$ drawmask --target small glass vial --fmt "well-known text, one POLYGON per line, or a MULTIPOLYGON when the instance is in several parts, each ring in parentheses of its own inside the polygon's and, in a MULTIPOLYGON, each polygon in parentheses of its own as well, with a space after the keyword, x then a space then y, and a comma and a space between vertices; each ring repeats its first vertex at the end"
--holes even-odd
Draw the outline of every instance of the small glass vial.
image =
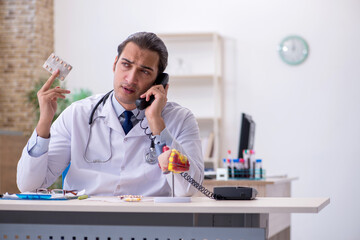
POLYGON ((256 159, 255 170, 255 177, 256 179, 260 179, 263 178, 262 167, 262 160, 260 159, 256 159))
POLYGON ((240 176, 240 164, 239 159, 233 159, 233 166, 234 178, 239 178, 240 176))
POLYGON ((243 158, 240 159, 240 165, 239 163, 240 167, 238 168, 240 168, 239 173, 239 177, 241 178, 245 178, 245 162, 243 158))

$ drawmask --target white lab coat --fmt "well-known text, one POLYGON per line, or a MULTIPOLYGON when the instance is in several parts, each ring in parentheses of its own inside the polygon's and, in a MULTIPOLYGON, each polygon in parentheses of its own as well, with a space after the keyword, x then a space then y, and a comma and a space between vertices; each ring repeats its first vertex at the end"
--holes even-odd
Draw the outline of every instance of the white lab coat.
MULTIPOLYGON (((145 154, 149 151, 150 141, 141 128, 139 123, 134 126, 126 136, 113 108, 110 98, 104 104, 100 104, 95 113, 90 137, 89 135, 90 125, 88 124, 90 113, 96 103, 103 97, 98 95, 74 103, 63 112, 51 127, 51 136, 49 146, 49 151, 39 157, 30 157, 26 145, 18 164, 17 183, 20 191, 32 191, 40 187, 49 187, 62 173, 71 160, 71 165, 65 179, 63 188, 69 190, 80 190, 85 189, 88 195, 120 195, 129 194, 149 196, 169 196, 171 192, 171 174, 164 175, 157 164, 151 165, 145 162, 145 154), (88 138, 89 140, 86 158, 84 156, 88 138)), ((188 156, 190 167, 189 173, 197 182, 202 182, 204 169, 198 125, 194 116, 188 109, 182 107, 175 103, 168 102, 162 112, 166 128, 174 139, 171 147, 188 156)), ((192 186, 179 174, 175 174, 175 196, 189 196, 195 193, 196 189, 192 186)), ((146 117, 142 123, 142 127, 148 127, 146 117)))

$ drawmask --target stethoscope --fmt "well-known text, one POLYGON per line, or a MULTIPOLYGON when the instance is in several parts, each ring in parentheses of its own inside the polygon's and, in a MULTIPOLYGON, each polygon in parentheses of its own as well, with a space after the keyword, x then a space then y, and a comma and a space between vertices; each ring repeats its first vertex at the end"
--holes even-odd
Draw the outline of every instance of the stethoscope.
MULTIPOLYGON (((109 157, 107 159, 103 160, 97 159, 93 160, 89 160, 87 157, 87 153, 89 145, 90 137, 91 139, 92 126, 94 122, 97 118, 94 119, 94 115, 96 111, 100 104, 104 105, 106 101, 109 97, 113 91, 114 90, 111 90, 100 99, 96 104, 91 111, 88 123, 89 125, 89 135, 87 141, 87 142, 84 153, 84 158, 87 162, 92 163, 103 163, 107 162, 111 159, 112 155, 112 151, 111 138, 109 134, 110 153, 109 157)), ((151 132, 147 134, 146 130, 150 127, 143 127, 142 124, 145 117, 141 119, 140 120, 140 126, 144 131, 144 133, 148 136, 151 141, 151 143, 148 151, 145 156, 145 162, 152 165, 157 163, 157 154, 156 154, 154 137, 151 132)), ((137 115, 135 117, 139 116, 140 110, 137 115)))

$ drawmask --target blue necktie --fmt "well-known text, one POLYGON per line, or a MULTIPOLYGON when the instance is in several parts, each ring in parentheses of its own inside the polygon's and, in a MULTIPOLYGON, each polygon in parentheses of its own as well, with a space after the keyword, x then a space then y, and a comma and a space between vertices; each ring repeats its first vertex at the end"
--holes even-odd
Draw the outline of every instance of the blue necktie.
POLYGON ((132 129, 133 125, 131 121, 131 118, 133 114, 131 111, 124 111, 123 113, 125 117, 125 120, 122 125, 123 129, 124 129, 125 135, 132 129))

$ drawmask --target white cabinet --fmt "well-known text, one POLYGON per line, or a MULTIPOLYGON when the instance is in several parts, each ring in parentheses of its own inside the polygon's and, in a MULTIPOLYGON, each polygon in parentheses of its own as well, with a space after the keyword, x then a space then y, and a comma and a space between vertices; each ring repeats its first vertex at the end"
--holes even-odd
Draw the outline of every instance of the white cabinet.
POLYGON ((168 98, 169 101, 176 102, 192 111, 197 118, 203 143, 204 158, 205 162, 212 162, 216 168, 220 160, 219 155, 220 132, 219 129, 221 117, 222 101, 222 91, 221 87, 222 77, 222 37, 215 33, 176 33, 172 34, 157 34, 164 41, 169 53, 169 61, 166 71, 170 76, 168 98), (213 145, 212 154, 209 154, 210 150, 208 146, 210 146, 211 139, 213 139, 213 145))

